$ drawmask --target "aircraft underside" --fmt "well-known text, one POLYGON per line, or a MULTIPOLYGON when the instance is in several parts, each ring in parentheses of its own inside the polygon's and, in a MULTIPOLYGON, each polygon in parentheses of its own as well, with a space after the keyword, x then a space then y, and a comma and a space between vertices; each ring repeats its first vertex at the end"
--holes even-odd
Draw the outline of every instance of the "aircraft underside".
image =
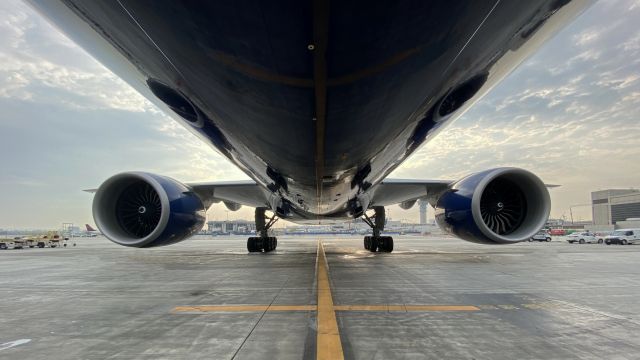
MULTIPOLYGON (((282 0, 266 2, 255 0, 223 2, 33 0, 34 6, 96 58, 251 177, 253 182, 183 184, 167 178, 144 173, 119 174, 98 188, 93 210, 97 225, 106 236, 126 246, 151 246, 172 243, 188 237, 201 224, 204 209, 221 200, 233 211, 243 205, 256 207, 256 223, 262 223, 266 209, 278 217, 307 222, 362 217, 372 209, 373 240, 365 240, 365 248, 390 251, 394 241, 382 237, 385 205, 400 204, 408 208, 423 197, 442 212, 441 222, 457 235, 471 241, 498 243, 522 241, 542 226, 550 208, 545 184, 530 173, 512 169, 489 172, 465 181, 383 181, 388 174, 467 109, 546 40, 587 6, 585 1, 555 0, 530 2, 512 1, 422 1, 390 2, 352 1, 343 2, 282 0), (487 214, 489 201, 493 212, 506 214, 506 203, 521 207, 515 214, 493 220, 487 214), (444 200, 469 189, 473 191, 444 205, 444 200), (482 203, 482 190, 491 198, 482 203)), ((268 237, 268 219, 256 240, 249 240, 249 251, 268 251, 278 244, 268 237)))

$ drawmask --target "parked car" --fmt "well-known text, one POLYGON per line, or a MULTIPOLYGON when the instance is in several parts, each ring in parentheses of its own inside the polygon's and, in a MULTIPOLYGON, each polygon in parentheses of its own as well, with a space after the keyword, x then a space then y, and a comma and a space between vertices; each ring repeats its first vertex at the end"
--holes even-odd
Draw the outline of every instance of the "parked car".
POLYGON ((530 242, 533 241, 543 241, 550 242, 552 238, 551 237, 546 231, 539 231, 539 232, 532 236, 529 240, 530 242))
POLYGON ((634 244, 640 241, 640 229, 620 229, 615 231, 610 235, 606 236, 604 240, 607 245, 614 244, 622 244, 620 245, 634 244))
POLYGON ((612 231, 596 231, 594 234, 596 238, 597 240, 598 238, 598 244, 603 244, 604 242, 604 238, 612 234, 614 232, 612 231))
POLYGON ((588 232, 575 232, 571 234, 566 236, 566 238, 567 242, 572 243, 576 243, 576 242, 581 244, 588 243, 597 243, 598 241, 594 233, 588 232))

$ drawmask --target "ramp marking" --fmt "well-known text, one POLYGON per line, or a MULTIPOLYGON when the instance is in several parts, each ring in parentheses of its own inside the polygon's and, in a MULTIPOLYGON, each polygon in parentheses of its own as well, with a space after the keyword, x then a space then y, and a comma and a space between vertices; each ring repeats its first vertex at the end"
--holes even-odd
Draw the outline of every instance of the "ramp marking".
POLYGON ((10 348, 29 343, 32 340, 30 339, 19 339, 17 340, 16 340, 0 344, 0 351, 2 351, 10 348))
POLYGON ((333 303, 328 273, 327 269, 328 267, 322 243, 318 240, 317 282, 317 343, 316 360, 323 360, 325 359, 338 360, 344 359, 343 351, 333 303))
POLYGON ((340 311, 376 311, 399 312, 410 312, 414 311, 427 312, 460 311, 480 311, 481 309, 475 306, 465 305, 336 305, 333 310, 340 311))
POLYGON ((202 305, 198 306, 178 306, 173 309, 172 312, 177 313, 189 313, 212 312, 258 312, 269 311, 267 312, 276 311, 316 311, 317 307, 314 305, 202 305))

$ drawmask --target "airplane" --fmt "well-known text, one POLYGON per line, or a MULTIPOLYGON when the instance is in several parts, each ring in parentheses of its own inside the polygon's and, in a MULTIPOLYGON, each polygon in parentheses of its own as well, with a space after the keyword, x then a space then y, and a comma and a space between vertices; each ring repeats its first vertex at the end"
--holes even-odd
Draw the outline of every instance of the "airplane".
POLYGON ((86 231, 85 232, 86 236, 91 237, 96 237, 101 234, 100 231, 99 231, 88 224, 85 224, 86 231))
POLYGON ((280 218, 297 223, 320 223, 362 218, 374 231, 363 239, 364 248, 373 252, 392 252, 393 237, 383 236, 386 206, 397 204, 408 210, 419 200, 427 200, 435 209, 437 224, 463 240, 486 244, 510 244, 530 239, 545 224, 550 210, 550 196, 544 181, 527 170, 509 167, 489 169, 454 180, 407 180, 386 178, 390 173, 468 109, 560 29, 588 7, 592 1, 572 0, 510 1, 348 1, 250 0, 228 1, 30 0, 31 5, 105 66, 248 175, 249 181, 184 183, 162 175, 136 171, 119 173, 104 181, 95 191, 92 210, 97 227, 109 239, 124 246, 153 247, 179 242, 198 232, 204 224, 206 208, 222 201, 230 211, 246 206, 255 208, 256 236, 247 239, 248 252, 268 252, 277 248, 277 238, 269 236, 268 229, 280 218))

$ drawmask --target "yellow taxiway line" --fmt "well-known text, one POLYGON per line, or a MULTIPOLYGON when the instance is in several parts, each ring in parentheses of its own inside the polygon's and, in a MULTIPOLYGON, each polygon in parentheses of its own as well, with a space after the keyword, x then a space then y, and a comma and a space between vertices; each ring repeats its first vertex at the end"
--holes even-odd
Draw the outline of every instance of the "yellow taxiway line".
POLYGON ((475 306, 465 305, 338 305, 334 306, 334 310, 339 311, 377 311, 400 312, 413 312, 411 311, 430 312, 455 311, 477 311, 482 310, 475 306))
MULTIPOLYGON (((177 306, 172 309, 172 313, 197 313, 220 312, 269 312, 290 311, 294 312, 301 311, 317 311, 317 305, 200 305, 196 306, 177 306)), ((433 312, 454 311, 458 312, 467 311, 481 311, 480 307, 468 305, 390 305, 333 305, 333 311, 376 311, 399 312, 433 312)), ((530 304, 525 304, 526 307, 530 304)))
POLYGON ((203 312, 243 312, 286 311, 316 311, 317 307, 314 305, 219 305, 221 306, 213 305, 202 305, 200 306, 179 306, 174 308, 171 312, 178 313, 184 313, 188 312, 192 313, 203 312))
POLYGON ((328 273, 327 269, 328 267, 322 243, 318 240, 317 277, 317 335, 316 360, 332 359, 339 360, 344 359, 344 356, 332 297, 328 273))

